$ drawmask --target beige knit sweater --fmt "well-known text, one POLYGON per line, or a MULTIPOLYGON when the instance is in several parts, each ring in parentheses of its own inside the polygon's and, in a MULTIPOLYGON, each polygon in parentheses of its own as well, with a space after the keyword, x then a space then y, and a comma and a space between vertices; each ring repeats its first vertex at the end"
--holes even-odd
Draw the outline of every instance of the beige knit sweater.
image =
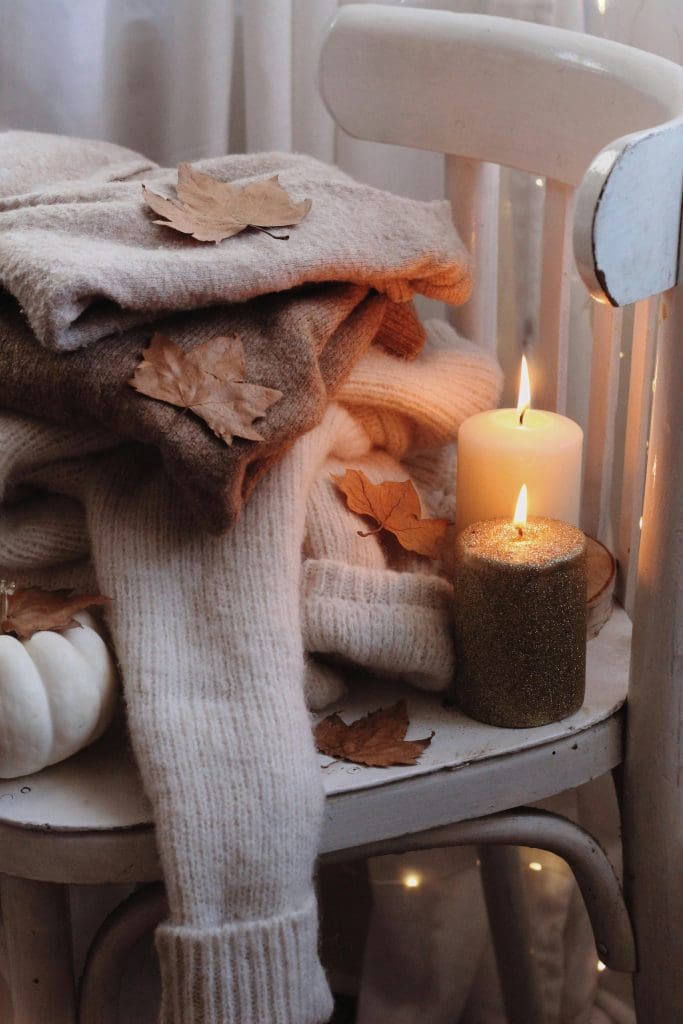
POLYGON ((158 191, 172 191, 177 172, 156 167, 136 153, 109 144, 23 132, 0 132, 0 335, 0 374, 3 406, 69 425, 100 425, 124 438, 156 447, 195 517, 215 532, 231 525, 259 478, 300 435, 314 426, 360 356, 373 342, 408 358, 417 354, 425 336, 412 308, 411 297, 418 292, 456 304, 468 298, 471 283, 469 259, 452 225, 447 202, 420 203, 371 188, 307 156, 287 154, 230 155, 195 165, 220 180, 243 186, 276 174, 293 197, 313 200, 308 217, 290 230, 287 242, 250 229, 217 245, 201 243, 157 223, 142 199, 142 180, 158 191), (128 382, 154 330, 162 332, 186 351, 218 335, 239 335, 244 346, 247 380, 283 393, 258 424, 262 441, 237 439, 228 447, 195 416, 132 390, 128 382))
MULTIPOLYGON (((448 584, 429 573, 429 563, 397 573, 377 539, 356 537, 357 520, 329 488, 328 469, 358 464, 376 479, 401 471, 396 459, 435 443, 451 442, 463 417, 495 402, 500 374, 489 358, 440 327, 433 329, 434 341, 411 367, 386 355, 369 354, 318 427, 304 435, 261 483, 234 529, 220 538, 200 533, 176 498, 174 486, 158 465, 137 459, 135 448, 112 448, 112 437, 101 432, 58 428, 8 412, 0 417, 0 484, 6 505, 0 524, 0 548, 26 576, 32 563, 45 569, 60 559, 75 566, 84 553, 78 503, 83 506, 99 587, 113 598, 109 622, 122 670, 131 736, 143 781, 152 803, 171 916, 156 934, 163 979, 162 1024, 321 1024, 331 1013, 330 993, 317 956, 317 919, 312 880, 323 810, 323 793, 304 700, 305 644, 315 657, 337 655, 380 671, 398 667, 417 682, 438 687, 449 677, 451 652, 446 629, 448 584), (25 484, 49 493, 26 497, 25 484)), ((316 659, 309 673, 309 693, 319 704, 337 692, 338 670, 316 659)))
POLYGON ((471 290, 470 260, 452 225, 448 201, 416 202, 355 181, 338 169, 303 154, 272 153, 236 154, 196 162, 194 168, 238 187, 275 175, 294 199, 311 198, 311 211, 285 242, 248 230, 219 245, 201 243, 158 224, 142 200, 141 182, 160 193, 173 193, 177 170, 160 168, 139 154, 113 144, 27 132, 0 132, 0 280, 24 311, 31 330, 44 346, 70 351, 114 335, 131 326, 149 323, 171 313, 233 303, 313 284, 344 282, 385 295, 393 303, 405 303, 417 292, 453 303, 465 302, 471 290))

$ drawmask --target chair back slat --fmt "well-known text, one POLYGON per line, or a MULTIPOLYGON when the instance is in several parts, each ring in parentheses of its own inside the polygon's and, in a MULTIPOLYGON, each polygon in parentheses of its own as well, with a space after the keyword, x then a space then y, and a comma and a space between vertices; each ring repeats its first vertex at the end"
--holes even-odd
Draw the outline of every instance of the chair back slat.
MULTIPOLYGON (((570 225, 573 211, 573 251, 580 274, 592 298, 615 307, 628 306, 623 322, 635 321, 631 343, 619 347, 621 314, 596 308, 585 471, 584 525, 614 548, 619 562, 619 594, 633 620, 623 795, 626 893, 638 940, 637 1002, 649 1020, 668 1021, 680 1017, 681 983, 662 984, 662 949, 674 949, 683 918, 683 891, 681 887, 683 772, 683 443, 683 294, 680 253, 683 168, 683 70, 672 62, 607 40, 509 19, 366 3, 341 6, 322 50, 320 82, 324 98, 336 122, 352 136, 498 164, 547 179, 540 320, 534 354, 533 405, 563 411, 565 405, 571 254, 570 225)), ((477 209, 470 217, 455 188, 459 165, 452 163, 450 197, 456 200, 456 221, 467 241, 481 242, 488 229, 482 219, 483 177, 468 167, 477 209)), ((494 289, 480 283, 469 333, 482 341, 486 312, 482 305, 494 289)), ((575 331, 572 370, 584 378, 582 330, 575 331)), ((493 272, 488 255, 475 269, 476 276, 493 272)), ((583 395, 579 384, 570 395, 577 408, 583 395)), ((498 277, 508 279, 505 260, 498 277)), ((506 308, 515 297, 504 293, 506 308)), ((512 378, 512 359, 504 360, 512 378)))
POLYGON ((572 224, 575 192, 572 188, 549 178, 546 182, 546 192, 543 224, 541 290, 538 335, 531 361, 533 368, 533 406, 563 413, 566 411, 571 271, 573 257, 572 238, 572 224))
POLYGON ((623 311, 603 303, 596 303, 593 312, 593 339, 590 386, 589 415, 584 447, 584 475, 581 525, 585 532, 613 550, 614 542, 611 509, 611 500, 616 452, 616 421, 620 379, 623 311))
MULTIPOLYGON (((609 41, 507 19, 371 4, 342 5, 321 51, 320 84, 326 104, 338 124, 354 137, 441 152, 446 156, 447 188, 457 229, 474 255, 476 285, 471 302, 450 315, 463 334, 492 348, 496 334, 498 290, 508 264, 498 267, 499 165, 545 177, 545 202, 541 246, 541 298, 532 352, 532 402, 535 407, 566 412, 573 259, 588 290, 600 304, 595 306, 584 480, 583 526, 614 551, 620 564, 619 593, 629 612, 634 606, 657 330, 657 296, 680 280, 679 244, 683 171, 683 74, 675 64, 609 41), (625 379, 628 360, 620 360, 623 323, 620 307, 636 303, 628 387, 625 379)), ((507 396, 518 373, 517 350, 528 343, 526 333, 502 353, 508 376, 507 396)), ((505 295, 507 317, 515 308, 516 296, 505 295)), ((583 349, 579 330, 576 365, 583 349)))
POLYGON ((618 579, 618 594, 629 615, 633 614, 637 576, 640 534, 648 450, 648 442, 660 304, 659 296, 636 303, 632 339, 628 405, 625 434, 623 479, 619 507, 619 520, 616 541, 616 553, 619 570, 618 579))
POLYGON ((499 166, 449 155, 446 159, 446 191, 451 203, 454 224, 472 256, 475 273, 475 283, 471 299, 461 307, 452 307, 449 315, 454 326, 466 337, 490 349, 495 351, 497 334, 498 234, 499 166))

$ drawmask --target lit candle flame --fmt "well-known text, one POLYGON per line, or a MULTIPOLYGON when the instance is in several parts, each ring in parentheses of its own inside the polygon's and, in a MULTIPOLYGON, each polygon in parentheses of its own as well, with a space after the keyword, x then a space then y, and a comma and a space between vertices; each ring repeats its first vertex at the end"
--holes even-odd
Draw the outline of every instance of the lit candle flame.
POLYGON ((527 486, 525 483, 521 488, 518 496, 513 517, 513 524, 517 529, 520 538, 523 534, 523 528, 527 522, 527 486))
POLYGON ((526 357, 522 355, 519 392, 517 407, 517 412, 519 416, 519 424, 523 425, 524 416, 527 410, 530 406, 530 386, 528 368, 526 357))

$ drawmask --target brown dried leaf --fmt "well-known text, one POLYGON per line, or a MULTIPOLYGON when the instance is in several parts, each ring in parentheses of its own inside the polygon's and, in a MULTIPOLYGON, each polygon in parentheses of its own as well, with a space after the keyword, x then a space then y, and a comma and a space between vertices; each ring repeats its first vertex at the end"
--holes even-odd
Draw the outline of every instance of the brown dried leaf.
POLYGON ((409 724, 406 702, 402 700, 389 708, 376 710, 348 725, 336 713, 328 716, 315 727, 314 736, 318 751, 331 757, 373 767, 384 767, 392 765, 413 765, 429 745, 434 734, 423 739, 410 741, 404 740, 409 724))
POLYGON ((255 420, 264 416, 269 407, 284 397, 281 391, 245 382, 245 360, 242 342, 238 336, 217 336, 186 352, 164 335, 155 333, 129 384, 138 391, 148 396, 194 412, 227 444, 231 444, 234 436, 257 441, 264 439, 252 425, 255 420))
POLYGON ((71 627, 80 627, 81 623, 73 618, 74 614, 93 606, 107 604, 108 598, 98 595, 73 594, 70 590, 43 591, 34 587, 17 591, 8 598, 9 604, 7 617, 0 625, 2 633, 15 635, 19 640, 27 640, 36 632, 44 630, 59 632, 71 627))
POLYGON ((361 470, 346 470, 344 476, 332 476, 334 483, 345 496, 348 508, 357 513, 371 517, 378 523, 378 529, 390 530, 404 548, 432 558, 439 557, 439 547, 450 521, 443 519, 421 519, 420 499, 411 480, 395 482, 390 480, 374 485, 361 470))
POLYGON ((239 187, 227 182, 220 182, 210 176, 196 170, 189 163, 181 163, 178 168, 177 198, 163 197, 142 185, 144 200, 153 211, 165 219, 154 222, 192 236, 197 240, 218 242, 239 233, 248 227, 263 229, 297 224, 308 214, 312 200, 306 199, 299 203, 293 202, 286 191, 279 185, 278 176, 239 187))

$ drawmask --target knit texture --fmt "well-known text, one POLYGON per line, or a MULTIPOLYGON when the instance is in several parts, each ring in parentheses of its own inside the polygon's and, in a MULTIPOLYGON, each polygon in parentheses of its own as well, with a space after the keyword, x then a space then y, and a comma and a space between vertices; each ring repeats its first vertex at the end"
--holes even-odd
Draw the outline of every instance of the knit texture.
POLYGON ((84 502, 99 585, 112 599, 109 622, 122 672, 133 748, 153 811, 171 915, 158 937, 163 986, 162 1024, 255 1024, 266 1020, 286 1024, 319 1024, 330 1016, 332 1002, 317 954, 317 915, 312 893, 312 872, 319 841, 323 795, 303 694, 303 653, 297 585, 307 490, 337 431, 349 415, 333 405, 321 425, 301 439, 260 485, 258 501, 251 502, 236 527, 225 537, 202 535, 175 499, 172 484, 160 468, 136 464, 128 452, 111 452, 82 475, 54 462, 31 475, 32 482, 69 491, 84 502))
POLYGON ((250 230, 219 244, 202 244, 156 223, 142 201, 141 178, 161 189, 169 187, 177 172, 157 168, 140 155, 109 144, 20 132, 0 133, 0 348, 3 406, 63 424, 100 426, 121 438, 156 447, 193 516, 215 533, 230 527, 260 477, 296 439, 320 421, 325 408, 362 354, 374 343, 408 358, 417 355, 425 336, 409 300, 417 291, 453 302, 465 301, 470 289, 469 260, 451 224, 448 203, 421 204, 372 189, 308 157, 277 154, 229 156, 198 165, 219 179, 241 185, 278 173, 291 193, 311 195, 312 210, 284 243, 250 230), (283 396, 258 423, 263 442, 236 439, 228 447, 197 417, 135 391, 128 384, 153 331, 164 333, 186 351, 218 335, 239 335, 244 346, 248 381, 282 391, 283 396))
MULTIPOLYGON (((298 437, 319 422, 325 407, 354 364, 379 333, 387 299, 352 285, 330 285, 294 294, 267 296, 253 302, 179 315, 154 325, 186 351, 214 336, 239 334, 244 342, 248 381, 281 390, 284 395, 258 423, 262 443, 235 438, 229 447, 196 416, 135 391, 128 383, 150 338, 146 328, 136 328, 88 348, 64 354, 39 346, 11 297, 0 295, 0 376, 3 381, 3 406, 66 425, 99 426, 126 440, 135 440, 157 449, 188 508, 202 526, 218 533, 232 524, 260 477, 298 437)), ((411 322, 410 303, 402 308, 411 322)))
POLYGON ((377 674, 400 678, 426 689, 443 691, 453 678, 452 619, 452 587, 446 580, 432 574, 402 573, 387 570, 382 574, 322 561, 304 563, 305 645, 310 652, 327 653, 377 674))
POLYGON ((452 225, 447 201, 424 203, 399 197, 353 181, 343 172, 304 155, 278 153, 233 155, 198 162, 193 167, 239 187, 276 175, 294 199, 311 198, 311 211, 284 242, 250 230, 218 244, 203 244, 157 223, 142 200, 141 180, 156 191, 169 192, 177 181, 176 170, 156 168, 138 154, 104 144, 99 168, 92 157, 97 142, 61 139, 28 132, 0 133, 0 276, 2 283, 24 309, 31 329, 43 345, 72 350, 139 323, 149 323, 165 313, 249 300, 257 296, 321 282, 347 282, 383 293, 394 302, 405 303, 417 292, 457 304, 466 300, 471 289, 469 259, 452 225), (44 173, 30 171, 25 185, 21 176, 36 150, 44 173), (45 157, 54 138, 53 157, 45 157))
MULTIPOLYGON (((443 617, 448 584, 424 566, 421 574, 397 573, 379 539, 357 537, 358 519, 329 487, 329 466, 364 465, 370 473, 401 470, 394 456, 375 450, 374 441, 352 411, 353 388, 346 407, 331 403, 320 425, 302 436, 264 479, 234 529, 222 537, 202 534, 177 499, 175 485, 155 458, 141 459, 138 446, 121 446, 109 433, 54 427, 10 412, 0 415, 0 490, 6 497, 0 524, 0 551, 9 551, 24 576, 32 558, 39 578, 49 572, 51 559, 74 577, 83 571, 84 521, 99 587, 113 599, 107 616, 123 677, 130 733, 144 786, 151 800, 171 917, 156 933, 164 986, 161 1024, 322 1024, 331 1012, 331 998, 317 954, 317 917, 311 881, 323 814, 323 791, 304 701, 305 649, 438 685, 448 671, 449 637, 443 617), (430 647, 404 643, 403 630, 415 639, 422 628, 431 633, 430 647), (38 490, 55 521, 47 532, 38 490)), ((451 439, 461 422, 460 392, 471 394, 473 406, 497 398, 498 373, 484 352, 475 370, 456 373, 458 341, 452 333, 442 364, 454 370, 451 439), (485 364, 490 370, 485 395, 474 383, 485 364)), ((406 390, 396 399, 397 408, 420 424, 423 398, 422 361, 430 358, 430 347, 415 362, 413 410, 406 390)), ((312 672, 328 679, 327 696, 340 681, 336 671, 321 663, 312 672)))

